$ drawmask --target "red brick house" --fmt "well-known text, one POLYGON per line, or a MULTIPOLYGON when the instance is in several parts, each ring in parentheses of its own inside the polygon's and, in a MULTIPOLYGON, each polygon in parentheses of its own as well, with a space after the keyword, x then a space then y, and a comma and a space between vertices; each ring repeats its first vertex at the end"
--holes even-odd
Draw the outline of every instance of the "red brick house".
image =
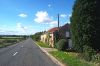
MULTIPOLYGON (((70 30, 70 25, 69 24, 66 24, 60 27, 59 29, 58 27, 54 27, 54 28, 49 29, 44 35, 44 36, 43 35, 41 36, 43 38, 44 37, 45 38, 45 40, 48 40, 48 43, 51 47, 54 47, 54 43, 55 43, 55 34, 54 33, 59 30, 59 39, 68 39, 70 41, 70 31, 69 30, 70 30), (47 35, 49 35, 49 37, 47 35), (46 37, 45 37, 46 36, 46 37)), ((43 39, 40 40, 43 41, 43 39)))
POLYGON ((63 26, 59 28, 59 31, 60 39, 62 39, 65 38, 63 39, 70 38, 70 32, 69 34, 70 29, 70 25, 68 24, 67 24, 63 25, 63 26))
POLYGON ((47 31, 49 34, 49 45, 52 47, 54 47, 54 42, 55 42, 54 38, 55 38, 54 32, 59 30, 58 29, 56 26, 55 28, 53 28, 47 31))

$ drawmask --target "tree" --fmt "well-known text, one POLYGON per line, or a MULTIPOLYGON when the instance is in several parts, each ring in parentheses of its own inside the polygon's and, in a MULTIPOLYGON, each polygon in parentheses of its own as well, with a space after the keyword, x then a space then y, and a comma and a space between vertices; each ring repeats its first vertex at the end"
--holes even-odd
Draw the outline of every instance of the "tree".
POLYGON ((38 32, 31 36, 32 38, 33 39, 37 41, 40 41, 40 36, 44 33, 42 32, 38 32))
POLYGON ((58 46, 56 48, 60 51, 66 51, 67 48, 68 50, 68 40, 64 39, 60 39, 56 45, 58 46))
POLYGON ((89 46, 97 51, 98 50, 100 50, 100 0, 76 0, 74 5, 72 14, 71 19, 71 32, 73 44, 75 50, 79 52, 83 52, 83 46, 85 45, 89 46))
POLYGON ((57 29, 54 33, 54 47, 57 48, 56 44, 60 39, 59 35, 59 31, 57 29))

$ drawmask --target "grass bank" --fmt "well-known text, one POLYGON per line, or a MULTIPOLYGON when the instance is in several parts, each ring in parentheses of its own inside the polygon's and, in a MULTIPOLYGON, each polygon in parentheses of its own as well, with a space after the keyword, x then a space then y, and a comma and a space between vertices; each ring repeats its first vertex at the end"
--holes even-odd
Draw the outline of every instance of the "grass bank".
POLYGON ((46 48, 50 48, 51 47, 47 44, 40 41, 36 41, 37 44, 42 47, 46 48))
POLYGON ((0 44, 0 48, 6 47, 11 45, 13 44, 0 44))
POLYGON ((93 65, 83 60, 81 60, 77 57, 76 56, 74 53, 69 53, 71 52, 66 53, 61 51, 53 51, 49 53, 54 56, 56 58, 67 66, 93 66, 93 65))
POLYGON ((4 38, 0 38, 0 48, 3 48, 17 43, 23 40, 24 39, 20 39, 15 37, 6 37, 4 38))

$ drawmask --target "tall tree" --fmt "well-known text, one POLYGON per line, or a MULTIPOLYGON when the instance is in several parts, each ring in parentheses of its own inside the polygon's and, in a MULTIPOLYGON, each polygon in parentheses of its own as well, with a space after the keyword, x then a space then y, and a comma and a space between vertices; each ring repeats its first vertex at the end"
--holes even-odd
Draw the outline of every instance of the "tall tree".
POLYGON ((31 35, 32 39, 37 40, 35 41, 40 41, 40 36, 45 32, 38 32, 33 35, 31 35))
POLYGON ((85 45, 89 46, 94 49, 96 50, 100 50, 100 0, 76 0, 74 5, 71 19, 71 30, 73 45, 76 51, 77 50, 79 52, 83 52, 83 46, 85 45))

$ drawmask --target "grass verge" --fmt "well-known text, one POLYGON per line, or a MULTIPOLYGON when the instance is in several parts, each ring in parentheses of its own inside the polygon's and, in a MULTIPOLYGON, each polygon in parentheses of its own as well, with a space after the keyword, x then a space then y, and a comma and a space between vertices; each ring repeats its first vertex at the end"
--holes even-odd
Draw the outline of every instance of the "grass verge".
POLYGON ((45 48, 49 48, 51 47, 47 44, 39 41, 35 42, 40 46, 45 48))
POLYGON ((0 44, 0 48, 6 47, 11 45, 13 44, 0 44))
POLYGON ((9 38, 1 39, 0 37, 0 48, 3 48, 17 43, 21 41, 23 40, 17 39, 12 39, 14 38, 7 39, 9 38))
POLYGON ((49 53, 54 56, 56 58, 67 66, 92 66, 86 62, 82 60, 81 60, 73 54, 72 53, 68 53, 66 54, 65 52, 59 51, 53 51, 49 53))

